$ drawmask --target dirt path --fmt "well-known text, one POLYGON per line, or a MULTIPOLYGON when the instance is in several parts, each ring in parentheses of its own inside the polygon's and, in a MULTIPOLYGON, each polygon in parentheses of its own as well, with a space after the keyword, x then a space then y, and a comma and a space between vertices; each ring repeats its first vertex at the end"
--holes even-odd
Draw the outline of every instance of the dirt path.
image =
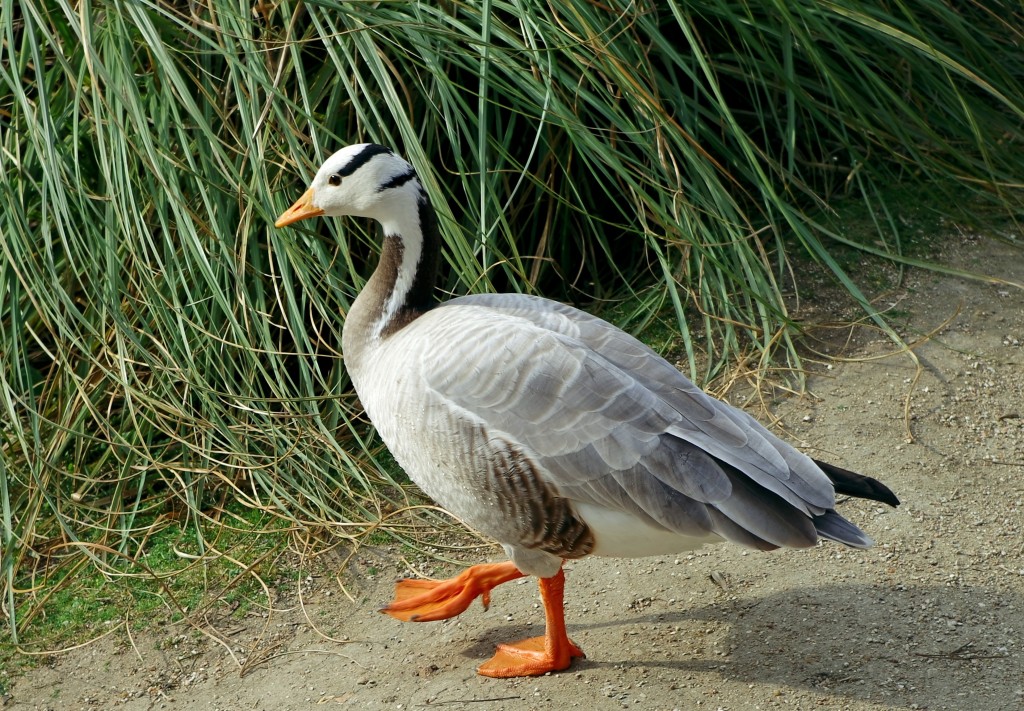
MULTIPOLYGON (((916 371, 907 356, 842 363, 811 378, 812 397, 785 399, 775 410, 790 436, 820 457, 885 480, 905 502, 898 510, 859 501, 842 503, 840 510, 876 538, 876 548, 857 552, 828 543, 811 550, 763 554, 723 545, 690 555, 629 561, 590 559, 567 566, 567 617, 570 635, 588 654, 566 673, 534 679, 489 680, 473 673, 498 643, 542 632, 536 584, 521 580, 496 589, 489 612, 476 605, 455 621, 407 625, 376 613, 406 566, 385 552, 362 556, 345 579, 357 601, 349 602, 332 579, 310 580, 304 614, 344 644, 317 635, 295 600, 279 602, 259 648, 269 658, 241 677, 238 666, 261 633, 262 618, 225 630, 234 654, 181 625, 127 640, 123 633, 62 657, 14 682, 5 709, 253 709, 279 711, 310 708, 599 709, 1024 709, 1024 291, 917 273, 893 297, 918 333, 932 331, 963 305, 958 318, 917 351, 924 369, 914 389, 911 408, 914 442, 907 442, 903 405, 916 371)), ((995 241, 965 241, 951 257, 1024 283, 1024 255, 995 241)), ((861 343, 857 354, 870 357, 890 351, 889 342, 861 343)))

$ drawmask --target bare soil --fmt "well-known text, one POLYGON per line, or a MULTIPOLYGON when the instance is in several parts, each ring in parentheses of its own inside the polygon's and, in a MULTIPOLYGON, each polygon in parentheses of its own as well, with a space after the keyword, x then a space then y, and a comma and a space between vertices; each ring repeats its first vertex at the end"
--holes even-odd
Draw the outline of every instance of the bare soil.
MULTIPOLYGON (((224 620, 216 630, 224 645, 180 622, 128 637, 123 631, 49 661, 8 683, 4 709, 304 709, 318 707, 488 709, 953 709, 1024 710, 1024 290, 914 271, 882 301, 905 315, 907 339, 931 334, 916 350, 921 370, 879 333, 863 329, 848 343, 842 330, 831 332, 832 353, 842 344, 849 360, 810 365, 809 394, 771 403, 778 429, 814 455, 883 480, 902 497, 899 509, 862 501, 844 501, 839 509, 875 537, 876 547, 861 552, 826 543, 812 550, 760 553, 722 544, 682 556, 635 560, 589 559, 567 565, 566 613, 570 635, 588 654, 565 673, 530 679, 492 680, 474 674, 498 643, 543 633, 536 584, 520 580, 496 589, 489 611, 476 604, 457 619, 432 623, 401 623, 376 612, 389 599, 392 582, 410 569, 398 550, 364 548, 342 578, 352 602, 330 575, 304 580, 302 596, 279 596, 271 612, 224 620)), ((1024 283, 1022 252, 992 239, 963 238, 944 255, 945 261, 1024 283)), ((501 550, 485 549, 495 561, 501 550)))

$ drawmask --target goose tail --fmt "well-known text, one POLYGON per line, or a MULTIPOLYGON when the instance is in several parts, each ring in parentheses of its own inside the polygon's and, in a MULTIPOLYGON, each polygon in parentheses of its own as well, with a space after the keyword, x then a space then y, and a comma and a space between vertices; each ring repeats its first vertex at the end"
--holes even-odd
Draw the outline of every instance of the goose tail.
MULTIPOLYGON (((900 503, 895 494, 886 486, 876 479, 859 474, 819 460, 814 460, 832 482, 836 493, 885 503, 895 507, 900 503)), ((873 545, 873 540, 855 525, 834 511, 828 511, 822 515, 813 518, 813 523, 818 534, 822 537, 856 548, 866 548, 873 545)))

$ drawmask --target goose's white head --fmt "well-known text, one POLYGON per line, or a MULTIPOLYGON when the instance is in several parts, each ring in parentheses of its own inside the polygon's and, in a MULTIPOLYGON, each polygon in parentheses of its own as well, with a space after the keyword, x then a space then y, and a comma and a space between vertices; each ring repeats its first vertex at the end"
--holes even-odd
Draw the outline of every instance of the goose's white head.
POLYGON ((396 191, 418 194, 420 188, 413 167, 389 148, 375 144, 359 144, 345 147, 335 153, 324 162, 305 193, 276 220, 275 227, 283 227, 301 220, 317 216, 357 216, 373 218, 385 224, 390 221, 394 210, 402 201, 395 201, 396 191))

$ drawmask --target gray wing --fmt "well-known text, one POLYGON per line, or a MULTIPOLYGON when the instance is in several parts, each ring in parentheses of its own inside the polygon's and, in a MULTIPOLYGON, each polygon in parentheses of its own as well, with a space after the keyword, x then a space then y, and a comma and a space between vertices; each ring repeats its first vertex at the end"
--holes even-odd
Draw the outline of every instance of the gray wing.
MULTIPOLYGON (((649 523, 690 535, 713 531, 729 539, 759 547, 806 546, 817 540, 813 518, 827 516, 835 504, 834 487, 822 471, 807 457, 770 433, 748 414, 705 394, 670 364, 634 338, 602 320, 562 304, 533 297, 503 294, 463 297, 440 306, 442 321, 458 331, 457 348, 427 355, 422 372, 433 395, 525 449, 561 496, 630 512, 649 523), (469 307, 472 330, 460 325, 459 310, 469 307), (488 318, 480 319, 479 308, 487 309, 488 318)), ((853 545, 866 545, 869 541, 862 535, 853 545)))

